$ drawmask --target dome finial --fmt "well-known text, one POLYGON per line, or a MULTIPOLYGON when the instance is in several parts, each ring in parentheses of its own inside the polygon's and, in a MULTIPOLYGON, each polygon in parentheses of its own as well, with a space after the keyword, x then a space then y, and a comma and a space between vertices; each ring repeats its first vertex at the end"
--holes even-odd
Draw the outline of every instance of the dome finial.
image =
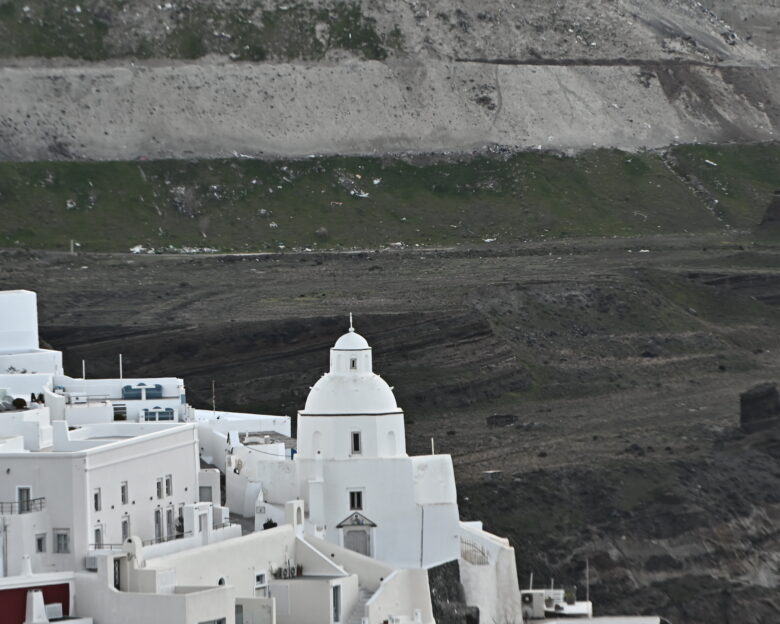
POLYGON ((353 325, 353 316, 351 312, 349 314, 350 327, 349 325, 349 332, 353 332, 355 331, 353 325))

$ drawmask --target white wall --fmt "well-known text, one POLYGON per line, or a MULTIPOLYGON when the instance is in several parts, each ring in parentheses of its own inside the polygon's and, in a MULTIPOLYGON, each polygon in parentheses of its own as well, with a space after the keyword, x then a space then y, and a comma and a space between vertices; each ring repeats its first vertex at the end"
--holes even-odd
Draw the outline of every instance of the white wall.
POLYGON ((148 624, 153 621, 168 624, 193 624, 221 618, 225 618, 227 624, 234 624, 235 604, 234 590, 230 587, 204 587, 200 588, 182 587, 178 588, 181 593, 170 593, 160 594, 118 591, 100 574, 92 573, 80 573, 76 575, 77 614, 92 616, 95 624, 148 624))
MULTIPOLYGON (((163 529, 165 533, 165 511, 172 508, 175 520, 179 506, 196 502, 198 477, 197 437, 194 426, 189 424, 163 425, 149 423, 142 425, 123 424, 91 427, 93 436, 102 432, 109 434, 118 428, 136 429, 147 433, 138 437, 106 443, 97 448, 71 453, 56 452, 10 453, 0 455, 5 470, 0 470, 0 501, 13 501, 17 499, 16 487, 20 485, 30 486, 32 498, 44 497, 51 529, 70 529, 71 552, 67 554, 53 553, 54 537, 51 532, 47 535, 48 554, 35 563, 47 570, 82 569, 84 556, 94 541, 94 528, 101 525, 105 544, 121 544, 121 521, 124 516, 129 517, 131 534, 147 539, 154 538, 154 510, 160 508, 163 515, 163 529), (128 484, 128 504, 121 503, 121 484, 125 480, 128 484), (93 494, 96 488, 100 489, 101 511, 94 510, 93 494), (172 474, 173 491, 169 496, 165 490, 165 477, 172 474), (157 498, 156 484, 158 477, 163 479, 163 497, 157 498)), ((34 542, 19 546, 23 551, 32 554, 34 550, 34 542)))
MULTIPOLYGON (((342 530, 335 527, 351 514, 349 492, 356 489, 363 492, 363 509, 359 512, 377 525, 372 531, 372 556, 396 566, 406 568, 427 567, 455 559, 458 552, 458 515, 453 476, 450 484, 440 481, 451 469, 451 461, 448 456, 436 456, 415 461, 411 458, 361 459, 335 461, 298 459, 292 462, 296 467, 298 483, 302 490, 301 494, 309 505, 309 520, 311 525, 325 527, 325 540, 342 546, 342 530), (318 509, 315 498, 322 503, 318 509), (423 525, 426 532, 421 540, 423 525)), ((271 496, 272 488, 265 492, 265 485, 276 473, 270 473, 262 479, 267 501, 276 502, 271 496)))
POLYGON ((425 570, 397 570, 392 573, 367 603, 365 609, 369 624, 379 624, 388 620, 392 617, 398 617, 407 622, 414 621, 415 610, 420 612, 420 621, 424 624, 434 624, 427 573, 425 570))
POLYGON ((38 337, 37 302, 35 292, 23 290, 13 290, 11 291, 0 291, 0 353, 10 353, 36 350, 39 346, 38 337))
MULTIPOLYGON (((23 398, 29 403, 31 393, 39 394, 43 392, 45 387, 50 386, 52 378, 52 375, 45 373, 27 373, 25 374, 13 373, 12 374, 0 374, 0 387, 6 389, 9 394, 23 398)), ((0 368, 1 373, 6 369, 0 368)))
POLYGON ((52 445, 52 434, 49 410, 46 406, 38 408, 1 413, 0 422, 0 438, 20 435, 24 437, 24 447, 28 450, 39 450, 43 447, 52 445))
POLYGON ((461 580, 464 590, 467 604, 479 607, 481 621, 515 624, 522 622, 522 607, 516 567, 515 553, 508 540, 491 534, 471 524, 461 523, 461 536, 464 540, 477 545, 488 556, 488 563, 484 566, 459 558, 459 564, 461 580))
POLYGON ((255 574, 264 572, 269 583, 273 581, 272 570, 282 567, 289 559, 294 565, 300 563, 304 566, 303 573, 307 578, 310 572, 326 582, 334 577, 345 576, 344 572, 323 557, 316 557, 311 551, 311 547, 297 539, 293 527, 289 525, 281 525, 276 528, 165 556, 146 559, 146 569, 159 571, 174 570, 177 583, 188 585, 217 585, 221 579, 235 588, 236 596, 255 597, 255 574))
POLYGON ((366 607, 366 616, 371 624, 379 624, 389 619, 390 615, 412 620, 415 610, 421 611, 421 622, 432 624, 433 620, 427 572, 423 570, 396 570, 391 566, 313 537, 306 539, 348 572, 359 576, 361 587, 373 593, 366 607))
POLYGON ((0 354, 0 373, 7 373, 44 374, 49 375, 62 374, 62 353, 55 350, 37 349, 20 353, 0 354))
POLYGON ((365 416, 309 416, 299 412, 297 440, 298 455, 304 458, 313 458, 319 454, 325 459, 347 459, 353 457, 371 458, 380 457, 399 457, 406 456, 403 412, 365 416), (351 446, 353 432, 359 432, 361 436, 361 451, 359 455, 353 454, 351 446))

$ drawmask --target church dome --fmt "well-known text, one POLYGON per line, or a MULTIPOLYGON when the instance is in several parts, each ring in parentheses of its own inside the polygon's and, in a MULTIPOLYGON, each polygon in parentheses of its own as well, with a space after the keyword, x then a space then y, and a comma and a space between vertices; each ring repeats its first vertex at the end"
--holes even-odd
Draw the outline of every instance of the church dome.
POLYGON ((381 414, 399 411, 393 392, 387 383, 379 376, 374 373, 358 375, 328 373, 317 381, 309 393, 303 414, 314 414, 344 415, 353 414, 381 414))
POLYGON ((372 350, 365 338, 355 332, 350 320, 350 330, 339 338, 330 352, 330 371, 317 381, 308 395, 303 414, 332 415, 371 414, 383 414, 399 411, 392 389, 381 377, 372 372, 372 350))
POLYGON ((351 327, 350 331, 340 337, 335 344, 333 348, 337 350, 361 350, 370 348, 368 343, 364 337, 357 333, 351 327))

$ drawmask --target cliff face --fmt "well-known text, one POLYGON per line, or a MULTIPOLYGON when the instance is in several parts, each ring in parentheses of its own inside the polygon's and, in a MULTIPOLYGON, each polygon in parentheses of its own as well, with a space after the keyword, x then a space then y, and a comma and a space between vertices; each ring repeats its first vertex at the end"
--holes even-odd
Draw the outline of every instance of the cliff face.
POLYGON ((747 29, 761 22, 755 13, 732 26, 700 3, 684 1, 498 2, 313 2, 285 5, 244 1, 223 4, 191 1, 173 4, 124 3, 121 9, 94 2, 82 3, 79 13, 42 2, 6 3, 0 17, 1 88, 6 95, 0 103, 0 157, 7 160, 177 158, 228 156, 238 153, 253 156, 473 150, 495 144, 521 149, 579 150, 595 146, 635 149, 680 143, 773 140, 780 128, 780 85, 773 49, 751 43, 747 29))

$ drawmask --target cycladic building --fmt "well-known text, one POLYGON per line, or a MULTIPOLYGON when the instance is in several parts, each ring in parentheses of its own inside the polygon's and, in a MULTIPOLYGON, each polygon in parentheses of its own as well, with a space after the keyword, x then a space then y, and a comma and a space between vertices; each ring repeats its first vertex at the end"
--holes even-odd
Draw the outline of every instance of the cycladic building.
POLYGON ((351 326, 330 351, 330 369, 312 387, 303 410, 298 412, 297 451, 293 462, 279 449, 275 454, 273 444, 256 447, 234 443, 228 457, 227 476, 228 506, 246 515, 257 513, 257 524, 281 518, 284 501, 299 498, 305 502, 307 533, 402 568, 427 568, 458 558, 460 531, 453 466, 450 455, 408 456, 405 447, 404 415, 389 385, 373 371, 371 346, 351 326))
POLYGON ((406 454, 404 416, 389 386, 372 368, 372 351, 367 341, 350 327, 330 351, 330 369, 311 389, 304 409, 298 413, 298 453, 296 457, 299 495, 306 501, 311 531, 334 543, 401 567, 428 567, 457 558, 459 525, 453 465, 449 455, 410 457, 406 454))

